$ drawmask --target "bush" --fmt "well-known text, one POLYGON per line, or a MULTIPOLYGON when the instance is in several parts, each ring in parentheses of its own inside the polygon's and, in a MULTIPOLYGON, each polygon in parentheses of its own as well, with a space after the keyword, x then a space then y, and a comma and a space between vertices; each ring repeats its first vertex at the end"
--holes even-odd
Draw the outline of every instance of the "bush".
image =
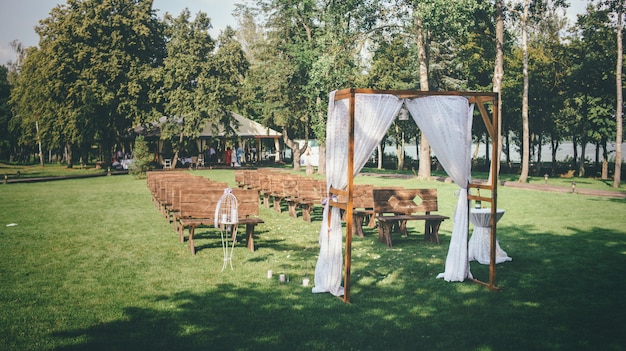
POLYGON ((149 150, 148 145, 143 136, 137 136, 135 140, 134 148, 133 153, 133 162, 129 166, 129 173, 139 179, 145 178, 146 173, 151 167, 152 155, 149 150))

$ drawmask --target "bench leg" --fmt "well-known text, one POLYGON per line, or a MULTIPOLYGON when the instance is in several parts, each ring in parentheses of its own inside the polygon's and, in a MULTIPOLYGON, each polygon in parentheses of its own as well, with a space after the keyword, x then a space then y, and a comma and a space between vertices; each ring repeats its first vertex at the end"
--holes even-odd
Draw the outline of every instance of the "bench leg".
POLYGON ((371 214, 369 215, 368 216, 368 227, 371 228, 375 228, 376 226, 376 216, 371 214))
POLYGON ((264 207, 269 209, 270 207, 269 198, 269 194, 265 193, 263 195, 263 203, 264 207))
POLYGON ((191 225, 189 228, 189 245, 192 255, 195 255, 194 235, 195 230, 195 226, 191 225))
POLYGON ((178 227, 179 240, 182 244, 185 240, 184 235, 184 231, 185 227, 181 224, 179 224, 178 227))
POLYGON ((364 237, 363 226, 364 219, 365 215, 363 214, 353 214, 353 219, 352 234, 362 238, 364 237))
POLYGON ((273 201, 274 210, 278 213, 281 213, 281 198, 276 196, 274 196, 273 201))
POLYGON ((424 237, 426 241, 433 242, 439 244, 438 232, 440 225, 442 221, 436 220, 426 220, 424 237))
POLYGON ((393 224, 392 222, 383 221, 379 221, 379 242, 383 243, 392 248, 391 231, 393 224))
POLYGON ((311 215, 312 207, 314 207, 310 204, 301 204, 302 212, 302 216, 303 220, 310 223, 311 221, 311 215))
POLYGON ((402 235, 403 236, 408 237, 407 224, 407 220, 399 220, 398 223, 398 230, 402 235))
POLYGON ((290 216, 294 218, 297 218, 296 204, 295 201, 291 200, 287 200, 289 217, 290 216))
POLYGON ((255 224, 246 224, 246 236, 247 246, 250 251, 254 252, 254 230, 255 224))

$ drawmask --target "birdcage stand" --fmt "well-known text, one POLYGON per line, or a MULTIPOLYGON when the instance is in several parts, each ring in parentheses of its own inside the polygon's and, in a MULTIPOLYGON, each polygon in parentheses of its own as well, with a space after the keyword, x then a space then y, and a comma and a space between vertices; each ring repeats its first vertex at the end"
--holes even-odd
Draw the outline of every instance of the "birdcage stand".
POLYGON ((222 272, 226 267, 229 264, 232 271, 233 270, 232 261, 232 257, 236 240, 238 217, 238 203, 236 198, 232 193, 231 189, 228 187, 218 201, 216 208, 216 227, 220 228, 223 252, 223 261, 222 272), (232 243, 229 251, 229 246, 228 239, 230 235, 232 243))

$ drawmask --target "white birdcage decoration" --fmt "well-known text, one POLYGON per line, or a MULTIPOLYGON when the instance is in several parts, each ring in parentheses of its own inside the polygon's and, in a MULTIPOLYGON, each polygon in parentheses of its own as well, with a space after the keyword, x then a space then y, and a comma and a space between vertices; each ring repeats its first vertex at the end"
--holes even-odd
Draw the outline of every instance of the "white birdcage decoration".
POLYGON ((232 262, 232 257, 236 240, 238 217, 238 202, 231 189, 227 188, 217 202, 215 213, 215 226, 220 229, 224 256, 223 270, 229 262, 231 269, 233 269, 232 262), (229 246, 228 241, 230 235, 232 242, 232 246, 229 254, 229 246))

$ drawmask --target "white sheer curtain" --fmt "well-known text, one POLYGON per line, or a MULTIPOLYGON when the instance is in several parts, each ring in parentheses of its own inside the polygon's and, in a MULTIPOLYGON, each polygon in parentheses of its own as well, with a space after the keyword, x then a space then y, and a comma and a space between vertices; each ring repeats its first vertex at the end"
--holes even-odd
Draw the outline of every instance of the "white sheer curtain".
POLYGON ((407 108, 420 129, 424 134, 429 142, 436 157, 448 174, 461 189, 456 206, 452 235, 445 266, 445 272, 438 275, 438 278, 443 278, 447 281, 462 281, 466 278, 472 278, 469 266, 467 245, 468 229, 467 185, 471 178, 471 135, 473 108, 473 104, 469 104, 467 98, 458 96, 429 96, 404 101, 407 108))
MULTIPOLYGON (((355 94, 354 167, 354 176, 361 170, 397 115, 402 105, 402 100, 393 95, 385 94, 355 94)), ((343 287, 341 286, 343 258, 342 251, 342 232, 339 208, 330 208, 325 204, 319 238, 320 252, 316 266, 313 293, 329 292, 337 297, 343 295, 343 287), (328 211, 332 211, 330 228, 328 228, 328 211)), ((349 99, 334 100, 335 92, 331 92, 329 98, 326 145, 327 186, 339 189, 345 189, 348 184, 348 125, 349 120, 348 109, 349 99)))

